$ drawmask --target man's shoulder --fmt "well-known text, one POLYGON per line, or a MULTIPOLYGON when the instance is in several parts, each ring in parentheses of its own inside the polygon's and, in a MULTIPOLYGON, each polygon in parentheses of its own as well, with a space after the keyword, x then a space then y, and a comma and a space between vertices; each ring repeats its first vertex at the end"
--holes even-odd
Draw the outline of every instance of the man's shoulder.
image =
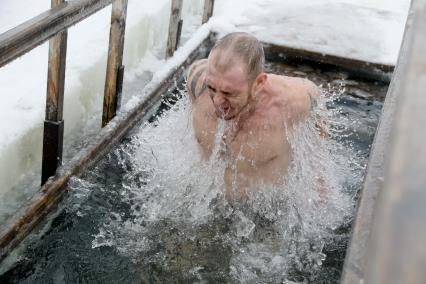
POLYGON ((313 82, 309 80, 304 78, 284 76, 282 75, 268 74, 268 78, 270 79, 270 83, 272 87, 272 92, 277 100, 280 100, 288 102, 297 101, 306 99, 308 93, 317 92, 317 86, 313 82))
POLYGON ((299 92, 318 91, 318 87, 315 83, 310 80, 306 78, 297 77, 293 77, 281 75, 272 74, 268 74, 268 78, 269 77, 272 79, 273 83, 277 84, 280 88, 284 88, 285 90, 292 91, 292 93, 299 92))
POLYGON ((191 101, 194 101, 205 91, 204 78, 207 67, 207 59, 202 59, 194 62, 190 67, 188 71, 186 84, 188 94, 190 95, 191 101))
POLYGON ((282 106, 284 111, 294 118, 300 117, 305 117, 309 112, 311 108, 311 104, 313 99, 319 96, 319 88, 310 80, 305 78, 284 76, 280 75, 268 74, 271 79, 271 83, 276 86, 273 87, 277 102, 282 106))

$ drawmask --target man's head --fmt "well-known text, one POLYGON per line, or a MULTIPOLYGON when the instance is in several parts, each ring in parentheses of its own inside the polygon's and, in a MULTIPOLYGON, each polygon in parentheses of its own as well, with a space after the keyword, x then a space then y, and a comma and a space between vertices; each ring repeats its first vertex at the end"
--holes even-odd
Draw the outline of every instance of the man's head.
POLYGON ((208 67, 205 82, 207 86, 218 116, 228 119, 234 118, 253 101, 253 96, 266 80, 266 75, 264 72, 264 54, 262 45, 256 38, 246 33, 230 33, 218 41, 213 48, 208 58, 208 67))

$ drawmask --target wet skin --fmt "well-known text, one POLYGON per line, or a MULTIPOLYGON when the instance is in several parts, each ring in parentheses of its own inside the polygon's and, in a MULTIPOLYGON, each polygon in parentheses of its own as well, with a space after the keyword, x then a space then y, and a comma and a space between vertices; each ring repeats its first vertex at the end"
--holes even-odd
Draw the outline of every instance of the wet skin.
POLYGON ((225 120, 225 129, 221 145, 221 156, 226 159, 227 165, 225 173, 225 180, 228 196, 240 196, 245 195, 247 189, 260 183, 277 184, 286 176, 291 156, 289 143, 287 137, 297 124, 304 120, 309 113, 311 106, 311 100, 309 96, 318 96, 319 92, 317 87, 309 80, 263 73, 259 74, 254 80, 249 80, 243 62, 239 62, 224 71, 218 68, 217 59, 213 51, 208 60, 204 60, 197 63, 195 75, 188 78, 188 91, 192 99, 193 111, 193 123, 195 134, 200 146, 203 158, 207 159, 211 156, 214 145, 218 122, 221 119, 225 120))

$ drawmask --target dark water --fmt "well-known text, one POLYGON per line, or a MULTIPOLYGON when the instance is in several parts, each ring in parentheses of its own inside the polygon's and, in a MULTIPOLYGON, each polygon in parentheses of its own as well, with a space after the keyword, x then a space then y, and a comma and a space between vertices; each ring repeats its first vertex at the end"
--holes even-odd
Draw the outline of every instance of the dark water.
MULTIPOLYGON (((234 211, 230 212, 218 206, 211 210, 229 212, 216 214, 206 223, 191 223, 164 218, 155 222, 142 221, 143 230, 118 231, 113 234, 126 243, 105 245, 109 241, 115 240, 107 237, 110 233, 105 223, 132 223, 135 211, 144 211, 132 193, 123 194, 123 186, 134 166, 130 161, 137 146, 131 136, 137 131, 133 130, 115 150, 100 161, 96 167, 80 179, 73 179, 70 184, 70 190, 55 213, 50 215, 47 221, 40 225, 22 246, 1 265, 0 283, 232 283, 236 282, 261 283, 339 283, 351 223, 348 222, 336 229, 328 243, 322 250, 325 257, 321 264, 310 270, 310 263, 290 263, 285 275, 274 272, 257 280, 235 278, 235 258, 231 257, 243 249, 250 250, 251 243, 264 245, 266 252, 275 249, 274 239, 278 234, 267 218, 254 214, 252 219, 256 227, 252 234, 250 241, 244 237, 245 218, 234 211), (235 232, 242 235, 235 244, 235 232), (95 239, 104 245, 93 245, 95 239)), ((345 90, 341 96, 328 105, 329 109, 338 108, 342 116, 354 122, 347 126, 336 139, 341 144, 351 148, 358 157, 361 169, 365 169, 370 147, 381 111, 382 103, 388 87, 380 83, 355 80, 344 73, 331 70, 325 72, 308 65, 291 65, 267 63, 268 72, 309 78, 327 90, 345 90)), ((355 196, 361 185, 364 172, 360 173, 358 180, 346 186, 346 190, 355 196)), ((140 176, 131 176, 132 182, 140 183, 141 189, 145 184, 143 172, 140 176)), ((262 274, 262 268, 254 267, 252 273, 262 274)), ((264 261, 269 265, 274 265, 274 259, 264 261)), ((265 252, 264 258, 272 257, 265 252)))

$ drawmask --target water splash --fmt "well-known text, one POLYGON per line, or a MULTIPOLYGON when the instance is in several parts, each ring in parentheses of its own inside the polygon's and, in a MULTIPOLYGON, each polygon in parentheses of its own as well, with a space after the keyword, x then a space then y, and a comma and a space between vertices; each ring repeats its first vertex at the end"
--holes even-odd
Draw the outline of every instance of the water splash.
POLYGON ((222 121, 218 126, 215 146, 211 157, 207 162, 201 159, 200 150, 193 132, 190 102, 184 94, 171 109, 153 122, 143 125, 128 143, 122 145, 114 153, 125 173, 121 185, 120 198, 131 207, 126 211, 110 212, 92 243, 92 247, 109 246, 115 247, 121 254, 131 257, 135 263, 154 264, 160 265, 170 275, 180 275, 184 281, 205 281, 213 279, 212 272, 223 281, 263 283, 272 282, 303 283, 314 276, 326 258, 324 247, 331 245, 339 229, 350 221, 354 204, 354 190, 347 189, 359 182, 362 163, 349 145, 342 141, 350 123, 333 104, 345 90, 328 88, 324 89, 316 107, 307 122, 299 125, 287 138, 291 144, 292 158, 288 174, 280 186, 260 185, 249 191, 248 201, 228 204, 223 176, 227 163, 219 157, 220 146, 226 125, 222 121), (330 137, 326 140, 320 137, 317 127, 320 123, 330 137), (318 187, 322 187, 326 192, 325 199, 318 187))

